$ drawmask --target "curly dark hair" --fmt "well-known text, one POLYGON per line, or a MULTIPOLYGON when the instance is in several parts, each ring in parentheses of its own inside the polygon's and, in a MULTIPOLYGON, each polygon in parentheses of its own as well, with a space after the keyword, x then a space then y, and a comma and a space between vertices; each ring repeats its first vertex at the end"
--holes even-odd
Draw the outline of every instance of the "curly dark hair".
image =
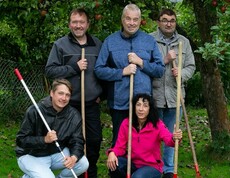
POLYGON ((138 124, 138 120, 135 109, 136 104, 140 98, 144 101, 148 101, 149 103, 150 108, 145 125, 146 125, 146 123, 150 122, 152 123, 154 127, 156 127, 159 120, 158 112, 153 100, 152 96, 149 95, 145 93, 138 93, 140 94, 136 94, 133 98, 133 113, 132 122, 133 128, 134 126, 137 130, 138 124))

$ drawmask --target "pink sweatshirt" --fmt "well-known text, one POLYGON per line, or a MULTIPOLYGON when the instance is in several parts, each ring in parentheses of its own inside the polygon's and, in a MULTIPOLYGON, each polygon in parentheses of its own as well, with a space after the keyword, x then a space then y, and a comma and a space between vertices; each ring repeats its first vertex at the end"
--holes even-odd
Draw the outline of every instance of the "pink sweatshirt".
MULTIPOLYGON (((132 127, 132 143, 131 156, 131 160, 135 165, 138 168, 144 166, 151 166, 162 172, 163 162, 161 158, 161 141, 164 141, 167 146, 175 147, 174 146, 173 135, 170 133, 164 124, 163 121, 159 120, 157 124, 157 128, 154 127, 152 123, 149 122, 142 130, 138 133, 134 127, 132 127)), ((127 151, 128 139, 128 129, 129 121, 127 117, 122 123, 120 127, 117 140, 115 146, 108 150, 114 152, 116 156, 126 156, 127 151)))

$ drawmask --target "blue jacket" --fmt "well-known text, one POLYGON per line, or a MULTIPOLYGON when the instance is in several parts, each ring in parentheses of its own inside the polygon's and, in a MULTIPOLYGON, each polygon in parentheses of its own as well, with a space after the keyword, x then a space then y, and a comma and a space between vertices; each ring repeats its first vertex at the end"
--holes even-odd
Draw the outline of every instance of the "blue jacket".
POLYGON ((135 75, 134 76, 134 95, 138 93, 144 93, 151 94, 152 90, 152 86, 151 85, 153 77, 159 77, 163 76, 165 66, 162 60, 162 57, 157 44, 154 38, 148 34, 143 32, 139 30, 132 36, 128 38, 123 35, 122 31, 118 31, 112 34, 106 38, 103 44, 101 49, 97 60, 95 66, 95 73, 98 78, 102 80, 107 81, 107 86, 108 94, 107 96, 108 106, 113 109, 122 110, 127 110, 129 107, 129 99, 130 81, 130 77, 122 75, 124 68, 129 65, 128 57, 128 53, 133 52, 143 60, 143 68, 138 67, 135 75))

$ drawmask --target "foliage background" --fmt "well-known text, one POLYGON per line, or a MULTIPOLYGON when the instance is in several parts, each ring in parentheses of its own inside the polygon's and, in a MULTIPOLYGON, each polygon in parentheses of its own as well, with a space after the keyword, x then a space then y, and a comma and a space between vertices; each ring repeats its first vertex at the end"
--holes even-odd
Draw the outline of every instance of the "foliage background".
MULTIPOLYGON (((221 71, 226 97, 230 98, 230 52, 229 39, 230 25, 227 25, 230 20, 229 7, 223 14, 221 11, 222 6, 226 5, 225 1, 218 1, 218 7, 211 6, 212 0, 205 0, 205 3, 210 6, 210 12, 218 11, 219 20, 217 26, 213 27, 213 41, 203 46, 200 41, 199 34, 192 6, 185 0, 181 3, 172 3, 166 0, 153 1, 149 0, 141 1, 113 0, 87 0, 83 1, 79 0, 29 0, 31 1, 23 0, 12 1, 8 0, 0 0, 0 44, 0 54, 3 59, 10 59, 19 63, 20 68, 26 71, 30 71, 35 64, 45 65, 51 48, 54 41, 65 35, 69 32, 68 25, 68 16, 70 11, 74 8, 79 7, 83 7, 89 12, 91 20, 91 26, 88 33, 95 35, 103 41, 107 36, 121 28, 120 21, 121 13, 124 6, 130 2, 136 3, 142 9, 142 17, 143 21, 141 29, 147 32, 151 32, 156 29, 156 25, 155 21, 158 13, 161 8, 168 7, 175 9, 178 17, 178 31, 183 34, 191 40, 193 49, 196 50, 200 47, 199 52, 204 55, 211 53, 211 57, 216 56, 220 57, 218 64, 221 71), (199 43, 200 46, 194 45, 199 43)), ((204 102, 201 90, 201 83, 199 71, 199 66, 197 66, 197 72, 193 79, 189 81, 187 89, 189 90, 186 101, 194 106, 204 106, 204 102)))

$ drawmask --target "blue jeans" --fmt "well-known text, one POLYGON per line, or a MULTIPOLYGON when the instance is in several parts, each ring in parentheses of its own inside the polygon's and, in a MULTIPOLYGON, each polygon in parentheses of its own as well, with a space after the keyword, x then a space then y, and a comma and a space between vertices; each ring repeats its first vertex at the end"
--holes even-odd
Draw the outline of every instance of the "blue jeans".
MULTIPOLYGON (((74 177, 70 169, 65 168, 63 164, 63 157, 61 153, 57 153, 49 156, 41 157, 35 157, 27 154, 22 156, 18 158, 18 164, 21 170, 25 173, 23 177, 24 178, 51 178, 55 178, 55 176, 52 170, 62 170, 58 176, 60 177, 58 178, 70 178, 74 177)), ((73 168, 73 170, 77 176, 87 171, 89 164, 87 159, 84 155, 75 165, 73 168)), ((70 155, 69 150, 68 148, 64 148, 63 152, 65 156, 69 156, 70 155)))
MULTIPOLYGON (((161 172, 154 168, 155 167, 148 166, 144 166, 140 168, 136 168, 134 164, 132 162, 131 164, 131 178, 161 178, 161 172)), ((115 171, 110 171, 110 174, 111 178, 126 178, 127 168, 127 158, 122 157, 118 157, 118 165, 119 165, 115 171)))
MULTIPOLYGON (((174 129, 174 126, 176 122, 176 108, 158 108, 159 119, 160 118, 161 118, 171 133, 173 133, 174 129)), ((164 163, 163 170, 164 173, 173 173, 174 171, 174 149, 175 148, 166 146, 163 143, 163 159, 164 163)), ((182 110, 180 107, 180 120, 182 115, 182 110)))

